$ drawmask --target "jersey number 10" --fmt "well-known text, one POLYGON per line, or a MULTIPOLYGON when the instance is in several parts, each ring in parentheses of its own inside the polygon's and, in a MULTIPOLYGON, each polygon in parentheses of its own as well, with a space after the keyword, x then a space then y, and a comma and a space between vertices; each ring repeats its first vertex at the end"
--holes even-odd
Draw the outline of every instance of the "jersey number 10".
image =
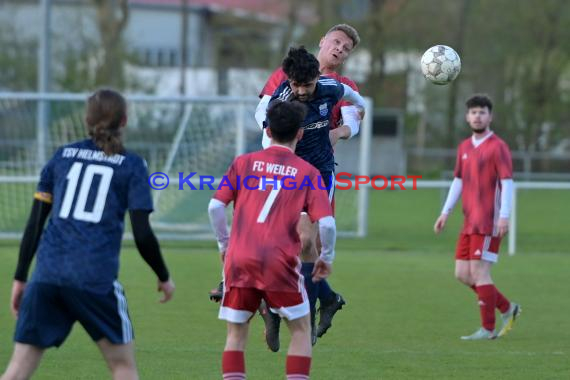
MULTIPOLYGON (((76 220, 88 222, 97 223, 101 220, 113 174, 113 170, 111 167, 93 164, 87 165, 79 188, 79 192, 72 216, 76 220), (94 205, 91 211, 86 210, 87 202, 95 174, 101 177, 96 193, 94 205)), ((59 214, 59 218, 66 219, 69 217, 77 189, 83 166, 83 163, 75 162, 66 176, 67 184, 64 197, 59 214)))

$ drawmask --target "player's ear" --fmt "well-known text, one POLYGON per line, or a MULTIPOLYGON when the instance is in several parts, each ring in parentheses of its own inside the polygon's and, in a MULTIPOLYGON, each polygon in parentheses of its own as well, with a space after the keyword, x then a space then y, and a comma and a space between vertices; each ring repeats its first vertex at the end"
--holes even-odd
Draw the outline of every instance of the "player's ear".
POLYGON ((320 40, 319 44, 319 48, 321 48, 324 42, 326 36, 323 36, 320 40))
POLYGON ((127 123, 128 119, 129 118, 125 115, 121 120, 120 125, 120 127, 125 127, 127 123))
POLYGON ((272 138, 272 134, 270 128, 266 127, 268 128, 264 128, 265 133, 266 133, 269 138, 272 138))
POLYGON ((300 128, 297 132, 296 137, 297 141, 300 141, 302 138, 304 133, 304 129, 302 128, 300 128))

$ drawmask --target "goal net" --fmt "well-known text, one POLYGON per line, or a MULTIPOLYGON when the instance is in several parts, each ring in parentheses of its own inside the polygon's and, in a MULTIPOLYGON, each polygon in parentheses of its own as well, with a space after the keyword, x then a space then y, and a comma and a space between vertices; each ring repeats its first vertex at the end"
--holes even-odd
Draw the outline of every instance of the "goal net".
MULTIPOLYGON (((258 98, 234 97, 180 97, 128 96, 128 126, 125 132, 125 146, 145 158, 149 167, 149 173, 162 172, 170 178, 169 186, 163 190, 153 190, 155 209, 151 221, 160 238, 183 239, 212 239, 206 208, 214 190, 200 190, 199 176, 211 176, 219 180, 236 155, 261 149, 261 134, 253 117, 258 98), (184 178, 192 173, 196 173, 190 180, 198 190, 193 190, 186 184, 179 191, 179 178, 184 178)), ((0 93, 0 233, 0 237, 19 237, 23 232, 40 170, 60 145, 85 138, 84 109, 86 94, 0 93)), ((357 191, 337 191, 335 195, 337 224, 341 236, 365 236, 367 209, 367 189, 357 191)), ((370 140, 370 118, 363 123, 360 135, 349 142, 340 141, 336 149, 337 157, 350 157, 345 163, 339 162, 338 171, 347 171, 353 174, 367 174, 370 140)), ((369 108, 366 115, 373 115, 369 108)))

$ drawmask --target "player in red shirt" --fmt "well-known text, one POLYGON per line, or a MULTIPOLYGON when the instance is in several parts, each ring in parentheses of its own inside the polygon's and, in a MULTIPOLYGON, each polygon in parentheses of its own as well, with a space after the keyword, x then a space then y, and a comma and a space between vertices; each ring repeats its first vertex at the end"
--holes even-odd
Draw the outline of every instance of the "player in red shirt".
MULTIPOLYGON (((319 62, 321 75, 335 79, 358 92, 358 88, 354 82, 348 78, 337 73, 337 71, 360 41, 358 33, 352 26, 345 24, 339 24, 332 27, 320 40, 317 58, 319 62)), ((348 139, 356 135, 359 131, 360 121, 362 116, 356 106, 342 99, 332 109, 329 137, 333 148, 339 139, 348 139)), ((334 314, 344 306, 345 302, 343 297, 331 289, 327 281, 322 281, 317 288, 317 296, 320 302, 320 310, 319 323, 315 330, 315 337, 322 337, 331 326, 334 314)), ((302 243, 301 258, 303 262, 303 271, 310 273, 312 269, 312 264, 318 255, 319 243, 317 229, 306 216, 302 216, 298 228, 302 243)), ((273 72, 259 95, 261 99, 255 115, 258 124, 262 129, 268 102, 275 91, 281 83, 288 79, 281 66, 273 72)), ((279 331, 278 321, 272 314, 262 312, 266 325, 266 340, 271 350, 277 351, 279 346, 278 329, 279 331)), ((262 146, 268 146, 268 137, 264 131, 262 146)))
POLYGON ((501 238, 507 233, 510 213, 513 187, 511 153, 507 144, 489 129, 492 119, 492 102, 486 95, 475 95, 466 102, 467 110, 466 119, 473 133, 471 137, 463 141, 458 148, 453 181, 443 209, 434 226, 434 232, 439 233, 444 229, 449 215, 461 194, 464 217, 464 222, 457 245, 455 275, 458 280, 473 289, 477 293, 482 323, 482 327, 471 335, 460 337, 464 340, 492 339, 503 336, 509 331, 521 311, 520 305, 509 301, 495 286, 491 277, 491 266, 498 261, 498 255, 501 238), (495 306, 502 314, 502 326, 497 335, 495 332, 495 306))
POLYGON ((330 273, 334 252, 336 229, 326 189, 318 184, 319 171, 294 153, 297 142, 304 134, 300 127, 306 113, 306 108, 302 103, 278 101, 270 105, 267 114, 272 145, 265 150, 236 157, 209 205, 210 220, 215 231, 224 267, 224 292, 218 317, 227 321, 228 329, 222 364, 224 379, 245 379, 244 353, 250 321, 263 299, 272 312, 286 319, 291 335, 286 367, 287 379, 309 379, 312 351, 309 303, 300 269, 301 265, 298 255, 301 245, 296 228, 302 210, 306 210, 312 222, 318 222, 322 243, 321 256, 316 260, 311 279, 316 282, 326 278, 330 273), (234 201, 234 213, 231 235, 227 232, 225 206, 234 201))

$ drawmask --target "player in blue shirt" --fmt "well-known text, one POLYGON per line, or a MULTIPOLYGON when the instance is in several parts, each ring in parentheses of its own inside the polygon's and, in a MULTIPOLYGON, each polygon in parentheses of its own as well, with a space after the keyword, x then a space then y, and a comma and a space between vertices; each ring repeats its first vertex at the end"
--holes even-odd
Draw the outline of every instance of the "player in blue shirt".
POLYGON ((129 211, 135 243, 141 255, 158 277, 158 289, 164 293, 161 303, 170 300, 175 288, 163 259, 158 242, 149 224, 149 215, 153 209, 146 164, 142 158, 124 149, 121 140, 121 131, 127 120, 125 99, 117 91, 102 89, 93 94, 87 101, 86 124, 91 138, 60 147, 42 170, 30 217, 21 242, 19 258, 12 289, 11 308, 17 320, 14 353, 2 380, 29 378, 38 366, 45 348, 62 345, 77 320, 99 347, 115 379, 137 379, 138 375, 134 358, 133 331, 122 286, 117 280, 119 269, 119 257, 125 212, 129 211), (27 282, 28 270, 37 249, 36 266, 31 279, 27 282), (47 228, 43 231, 45 222, 50 214, 47 228))
MULTIPOLYGON (((333 204, 335 186, 334 179, 334 153, 329 134, 331 127, 330 122, 334 106, 341 100, 346 100, 358 107, 362 119, 365 105, 364 99, 350 87, 331 78, 320 75, 318 60, 303 47, 296 48, 290 49, 282 64, 282 68, 288 78, 275 91, 271 98, 270 102, 278 99, 283 101, 296 100, 303 102, 308 107, 308 112, 303 124, 304 133, 303 137, 298 143, 295 153, 318 169, 322 179, 322 186, 326 186, 329 193, 329 199, 333 204)), ((331 290, 326 279, 317 284, 311 281, 315 261, 318 257, 316 241, 318 231, 306 215, 301 215, 298 227, 303 248, 300 254, 303 263, 301 272, 305 279, 305 284, 310 302, 312 331, 312 343, 316 344, 316 303, 317 297, 329 300, 330 308, 328 313, 321 312, 321 319, 320 324, 325 324, 328 328, 331 324, 334 313, 342 308, 345 302, 341 295, 331 290), (327 320, 323 322, 323 314, 327 320)), ((279 347, 279 317, 269 311, 260 310, 266 325, 266 340, 269 347, 272 351, 277 351, 279 347)))

